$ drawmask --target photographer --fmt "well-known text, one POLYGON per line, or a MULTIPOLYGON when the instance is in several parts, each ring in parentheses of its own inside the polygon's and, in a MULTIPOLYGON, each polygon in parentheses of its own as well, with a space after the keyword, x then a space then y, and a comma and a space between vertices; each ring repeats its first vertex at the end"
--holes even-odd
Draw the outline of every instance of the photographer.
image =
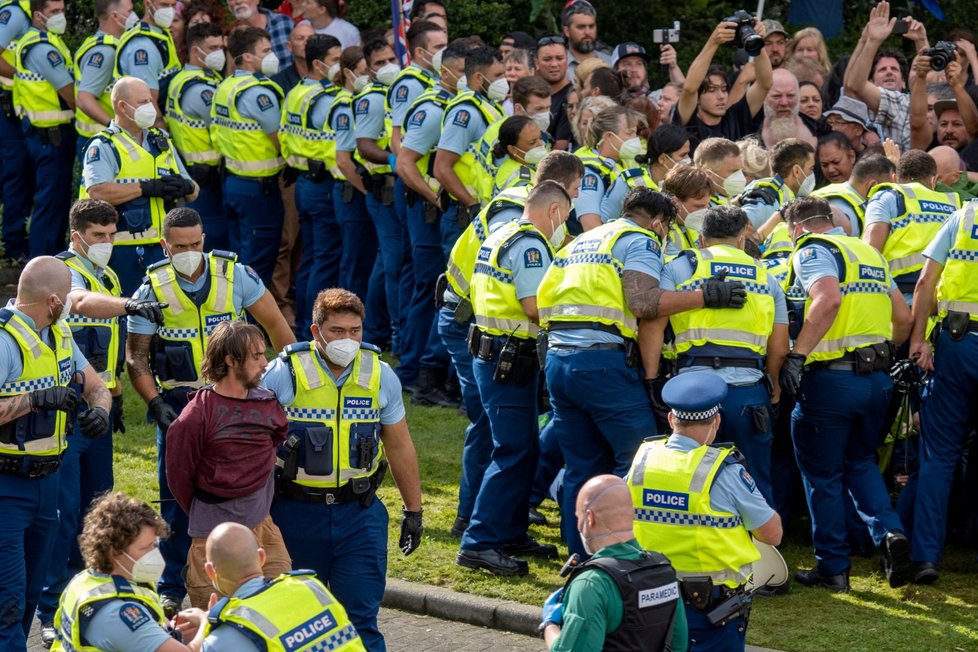
MULTIPOLYGON (((965 148, 978 133, 978 111, 973 100, 965 88, 965 77, 961 61, 964 57, 961 52, 955 52, 956 58, 946 63, 944 71, 948 86, 953 94, 954 99, 934 102, 932 108, 937 116, 938 124, 936 135, 940 144, 952 147, 959 152, 965 148), (959 125, 965 127, 950 137, 946 136, 947 125, 959 125)), ((926 80, 928 74, 932 69, 931 50, 925 50, 916 57, 913 64, 915 80, 910 93, 910 145, 916 149, 927 149, 935 135, 928 118, 928 92, 926 80)))
MULTIPOLYGON (((754 119, 761 111, 767 94, 773 83, 772 67, 767 54, 762 45, 754 60, 757 80, 747 92, 743 99, 728 107, 728 86, 725 71, 710 66, 715 54, 721 45, 731 43, 739 47, 750 29, 743 19, 749 19, 749 15, 744 12, 739 12, 740 23, 725 19, 718 25, 689 69, 673 120, 678 124, 685 126, 690 134, 694 148, 701 141, 711 137, 722 137, 735 141, 755 131, 754 119)), ((763 25, 754 18, 753 27, 762 44, 765 33, 763 25)))

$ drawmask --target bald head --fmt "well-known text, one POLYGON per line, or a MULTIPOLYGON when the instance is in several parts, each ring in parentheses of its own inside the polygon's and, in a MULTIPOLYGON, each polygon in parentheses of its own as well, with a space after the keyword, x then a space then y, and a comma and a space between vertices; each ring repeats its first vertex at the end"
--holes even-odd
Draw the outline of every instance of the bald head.
POLYGON ((142 80, 135 77, 125 76, 119 79, 112 88, 111 95, 111 100, 114 106, 120 101, 124 101, 138 107, 138 104, 133 99, 144 91, 148 94, 150 92, 147 84, 142 80))
POLYGON ((52 295, 56 295, 59 299, 64 300, 70 289, 70 273, 68 267, 60 260, 51 256, 40 256, 32 259, 25 267, 18 281, 17 304, 40 303, 45 302, 52 295))
POLYGON ((593 517, 594 528, 627 533, 626 540, 630 538, 634 514, 630 490, 622 478, 611 474, 595 476, 585 483, 579 493, 576 506, 578 517, 586 517, 589 512, 593 517))
POLYGON ((244 526, 236 523, 223 523, 216 527, 207 538, 205 549, 206 560, 212 565, 217 575, 226 580, 238 584, 247 579, 261 574, 262 559, 257 542, 251 530, 244 526))
POLYGON ((942 145, 929 150, 929 153, 936 163, 937 167, 937 171, 938 181, 950 185, 957 181, 961 170, 960 165, 961 160, 957 151, 950 146, 942 145))

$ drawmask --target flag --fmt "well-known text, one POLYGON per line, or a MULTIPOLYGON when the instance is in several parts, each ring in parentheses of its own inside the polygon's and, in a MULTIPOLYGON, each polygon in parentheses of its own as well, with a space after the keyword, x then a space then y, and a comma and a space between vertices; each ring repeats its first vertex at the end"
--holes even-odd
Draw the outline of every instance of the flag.
POLYGON ((394 39, 394 47, 395 53, 403 67, 407 66, 410 62, 410 54, 407 45, 406 34, 410 26, 410 21, 409 17, 413 0, 391 0, 392 14, 392 23, 394 39))
POLYGON ((919 3, 939 20, 944 20, 945 16, 939 4, 938 0, 919 0, 919 3))

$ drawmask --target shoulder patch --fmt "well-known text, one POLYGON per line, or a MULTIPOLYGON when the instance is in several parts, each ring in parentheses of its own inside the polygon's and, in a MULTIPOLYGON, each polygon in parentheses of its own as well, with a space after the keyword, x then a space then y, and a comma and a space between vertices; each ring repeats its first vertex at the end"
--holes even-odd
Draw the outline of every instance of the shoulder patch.
POLYGON ((63 64, 64 60, 62 56, 56 50, 52 49, 52 50, 48 52, 47 57, 48 63, 53 67, 57 67, 63 64))
POLYGON ((799 259, 802 263, 803 262, 817 258, 817 247, 808 246, 800 252, 799 259))
POLYGON ((104 56, 101 52, 96 52, 91 54, 86 64, 86 66, 94 68, 101 68, 104 62, 104 56))
POLYGON ((524 253, 524 268, 540 268, 543 266, 541 250, 535 248, 529 248, 524 253))
POLYGON ((661 254, 661 248, 659 244, 652 238, 647 238, 647 242, 646 246, 647 250, 656 254, 661 254))
POLYGON ((271 96, 264 94, 259 94, 256 99, 257 106, 263 112, 272 108, 273 108, 273 104, 271 96))
POLYGON ((92 163, 100 160, 100 149, 97 145, 93 145, 89 147, 87 152, 85 162, 88 163, 92 163))
POLYGON ((471 114, 466 109, 462 109, 457 111, 454 117, 452 124, 463 128, 467 127, 469 123, 471 118, 471 114))
POLYGON ((338 131, 348 131, 350 126, 350 117, 345 114, 339 114, 337 118, 335 130, 338 131))
POLYGON ((142 606, 136 603, 128 602, 120 606, 119 615, 120 620, 132 631, 136 631, 137 629, 151 620, 150 616, 142 606))
POLYGON ((134 52, 134 65, 143 66, 148 65, 149 62, 148 51, 144 49, 139 49, 134 52))
POLYGON ((259 276, 253 269, 250 265, 245 265, 244 267, 246 274, 256 282, 261 283, 261 280, 259 276))
POLYGON ((408 89, 406 85, 402 85, 397 88, 394 98, 395 103, 403 103, 407 101, 408 97, 408 89))
POLYGON ((739 470, 739 475, 740 479, 749 491, 752 492, 755 490, 756 486, 755 482, 745 467, 741 467, 739 470))
POLYGON ((202 91, 200 96, 204 103, 209 107, 212 103, 214 94, 213 90, 208 89, 202 91))
POLYGON ((366 115, 368 112, 370 103, 368 98, 362 98, 356 102, 355 111, 355 115, 366 115))
POLYGON ((598 177, 592 174, 585 174, 582 180, 582 190, 589 190, 596 191, 598 187, 598 177))
POLYGON ((422 126, 426 117, 426 110, 418 110, 413 113, 410 121, 409 122, 409 126, 413 126, 418 127, 422 126))
POLYGON ((0 11, 0 25, 7 25, 11 17, 11 11, 8 9, 4 9, 6 10, 0 11))

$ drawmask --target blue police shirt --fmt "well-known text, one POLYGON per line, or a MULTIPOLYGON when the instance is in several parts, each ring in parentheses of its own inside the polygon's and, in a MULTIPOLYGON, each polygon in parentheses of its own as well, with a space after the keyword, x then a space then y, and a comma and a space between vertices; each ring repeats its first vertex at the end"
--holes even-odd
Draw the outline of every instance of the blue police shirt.
MULTIPOLYGON (((22 353, 19 345, 7 331, 0 329, 0 384, 15 381, 20 377, 23 372, 22 353)), ((83 370, 90 365, 88 361, 72 341, 72 374, 83 370)), ((14 308, 14 299, 10 299, 5 307, 13 312, 23 320, 28 327, 37 332, 36 324, 32 319, 22 312, 14 308)), ((50 333, 50 327, 43 327, 39 333, 40 339, 49 345, 53 345, 53 338, 50 333)))
POLYGON ((607 189, 601 201, 600 212, 602 222, 607 222, 618 218, 622 215, 624 199, 630 189, 623 175, 618 175, 614 181, 611 187, 607 189))
MULTIPOLYGON (((401 146, 421 155, 427 154, 435 149, 441 136, 441 124, 445 109, 433 101, 427 101, 422 105, 417 106, 412 114, 408 123, 403 125, 401 146)), ((400 120, 403 122, 406 113, 400 120)), ((397 121, 393 124, 402 124, 397 121)))
MULTIPOLYGON (((319 130, 323 129, 331 106, 335 98, 335 95, 322 95, 315 103, 310 111, 308 124, 311 129, 319 130)), ((327 80, 319 81, 307 79, 302 79, 302 86, 310 86, 319 85, 326 89, 333 87, 333 84, 327 80)))
POLYGON ((471 144, 477 141, 485 132, 488 126, 481 112, 469 102, 452 108, 445 114, 444 127, 437 145, 437 148, 462 156, 471 144))
MULTIPOLYGON (((401 384, 397 376, 388 364, 381 361, 381 375, 378 401, 380 405, 380 422, 384 425, 394 425, 402 420, 406 413, 403 402, 401 384)), ((262 385, 272 391, 283 406, 289 406, 295 399, 294 380, 290 366, 283 358, 279 357, 269 363, 262 379, 262 385)), ((336 378, 320 355, 318 348, 313 342, 312 351, 321 366, 335 383, 338 388, 343 386, 352 371, 353 362, 336 378)))
MULTIPOLYGON (((50 42, 41 42, 29 49, 24 60, 25 67, 31 71, 44 77, 54 88, 59 90, 73 83, 74 79, 64 58, 56 48, 50 42)), ((45 31, 30 28, 43 34, 45 31)))
POLYGON ((870 225, 874 223, 884 223, 888 225, 899 216, 899 201, 900 197, 897 192, 888 188, 874 194, 867 203, 864 217, 867 230, 870 225))
MULTIPOLYGON (((235 627, 227 626, 218 626, 211 631, 203 643, 203 650, 207 652, 246 652, 257 651, 258 649, 251 640, 235 627)), ((246 581, 233 593, 233 597, 244 599, 250 597, 264 588, 265 584, 264 578, 259 577, 246 581)))
MULTIPOLYGON (((607 188, 599 175, 585 167, 585 172, 580 183, 579 195, 574 202, 575 212, 579 218, 591 214, 599 215, 603 221, 607 221, 602 212, 602 206, 607 188)), ((604 159, 605 164, 613 169, 617 167, 617 163, 611 158, 604 159)))
POLYGON ((540 283, 552 261, 549 250, 538 238, 523 234, 511 241, 509 248, 498 260, 499 267, 510 270, 513 275, 517 298, 521 300, 530 297, 535 297, 540 283))
MULTIPOLYGON (((259 276, 249 267, 240 263, 235 263, 234 282, 232 290, 232 301, 236 313, 253 305, 264 295, 265 288, 259 276)), ((159 327, 153 322, 139 316, 128 316, 127 321, 127 332, 143 335, 155 335, 159 327)), ((207 254, 204 254, 204 270, 196 282, 192 282, 178 274, 176 276, 178 287, 185 292, 195 292, 201 290, 207 281, 209 273, 209 262, 207 254)), ((133 295, 133 299, 156 301, 156 296, 148 280, 142 284, 133 295)))
MULTIPOLYGON (((663 290, 675 291, 678 286, 692 277, 694 270, 688 258, 684 254, 666 264, 660 282, 660 286, 663 290)), ((729 367, 714 370, 730 385, 753 385, 763 378, 763 372, 757 369, 729 367)), ((769 276, 769 283, 775 306, 774 324, 788 324, 788 318, 785 294, 781 287, 773 276, 769 276)), ((682 369, 681 372, 712 369, 704 366, 695 366, 682 369)), ((736 347, 719 347, 714 345, 714 348, 730 348, 733 352, 737 351, 736 347)))
POLYGON ((854 237, 861 237, 861 227, 858 217, 848 202, 842 199, 833 197, 827 199, 828 203, 833 207, 838 209, 848 218, 850 225, 850 235, 854 237))
MULTIPOLYGON (((508 205, 501 209, 488 220, 488 234, 491 234, 500 227, 507 223, 517 221, 522 217, 523 209, 512 205, 508 205)), ((451 304, 457 304, 461 299, 452 289, 450 284, 446 289, 443 295, 443 300, 451 304)))
MULTIPOLYGON (((114 182, 121 169, 116 148, 110 143, 100 138, 93 138, 89 143, 86 150, 82 172, 82 182, 87 190, 98 184, 114 182)), ((151 145, 148 137, 150 132, 144 129, 138 138, 141 142, 142 148, 154 155, 158 153, 157 148, 151 145)), ((174 156, 180 176, 190 179, 182 160, 175 151, 174 156)), ((110 123, 109 128, 121 130, 117 122, 113 119, 110 123)))
MULTIPOLYGON (((139 35, 131 38, 119 54, 118 66, 122 75, 135 77, 144 81, 151 90, 159 90, 159 80, 166 66, 155 39, 144 35, 139 35)), ((158 27, 142 23, 143 29, 147 28, 156 34, 164 34, 163 30, 158 27)))
MULTIPOLYGON (((80 76, 77 88, 77 92, 87 92, 98 99, 112 81, 116 54, 116 47, 103 44, 91 47, 80 62, 80 76)), ((95 34, 96 39, 106 34, 99 29, 95 34)))
MULTIPOLYGON (((209 126, 211 119, 211 107, 217 86, 209 81, 197 82, 185 87, 179 100, 181 110, 191 118, 204 121, 209 126)), ((197 71, 201 68, 188 64, 184 67, 184 71, 197 71)))
POLYGON ((385 132, 385 120, 386 110, 384 93, 372 92, 358 98, 354 99, 354 137, 358 139, 362 138, 377 141, 383 137, 385 132))
POLYGON ((20 39, 31 26, 31 22, 30 17, 25 14, 18 4, 9 4, 0 11, 0 46, 4 49, 11 49, 11 43, 20 39))
MULTIPOLYGON (((796 284, 808 295, 812 285, 822 278, 829 277, 840 278, 840 271, 835 256, 831 255, 823 244, 813 242, 806 244, 799 249, 793 259, 793 266, 796 277, 796 284)), ((827 234, 845 236, 845 233, 841 227, 835 227, 825 232, 827 234)), ((886 275, 891 291, 898 289, 887 268, 886 275)))
POLYGON ((336 108, 332 115, 329 127, 335 134, 336 147, 337 151, 341 151, 352 152, 356 151, 356 143, 353 126, 353 115, 350 103, 336 108))
MULTIPOLYGON (((612 257, 621 263, 624 271, 640 272, 658 280, 662 277, 663 265, 660 246, 647 234, 629 233, 619 237, 611 251, 612 257)), ((617 335, 594 329, 577 329, 573 330, 558 330, 550 332, 548 336, 550 345, 575 346, 587 346, 597 343, 624 344, 624 339, 617 335)), ((634 222, 626 218, 620 218, 627 226, 638 227, 634 222)), ((572 242, 568 247, 575 246, 572 242)))
MULTIPOLYGON (((766 223, 774 213, 780 210, 781 206, 779 202, 770 203, 761 198, 757 198, 752 202, 741 206, 747 215, 755 229, 759 229, 762 225, 766 223)), ((745 190, 750 190, 756 185, 757 181, 748 184, 745 190)), ((776 175, 774 178, 777 183, 781 181, 780 177, 776 175)))
MULTIPOLYGON (((238 111, 243 116, 257 121, 266 134, 276 133, 280 127, 281 113, 281 105, 278 96, 265 86, 256 85, 246 89, 238 95, 237 104, 238 111)), ((260 79, 268 79, 263 75, 240 70, 235 72, 235 77, 253 75, 260 79)))
MULTIPOLYGON (((90 260, 83 256, 78 254, 78 251, 70 244, 68 250, 76 254, 75 260, 79 262, 83 267, 101 281, 104 281, 104 268, 96 267, 90 260)), ((71 275, 71 290, 88 290, 87 283, 85 279, 80 272, 73 268, 69 267, 69 271, 71 275)))
POLYGON ((140 603, 132 600, 114 599, 105 603, 92 618, 85 629, 84 636, 87 643, 95 648, 109 652, 144 652, 148 650, 156 650, 172 638, 159 624, 150 610, 140 603))
POLYGON ((941 226, 938 232, 927 246, 923 252, 923 256, 936 262, 943 266, 946 264, 949 253, 953 246, 957 236, 963 214, 964 209, 960 209, 952 214, 941 226))
MULTIPOLYGON (((390 100, 392 124, 396 126, 402 126, 407 111, 420 95, 429 88, 412 76, 404 75, 391 86, 390 93, 390 100)), ((409 67, 413 68, 424 76, 434 81, 436 79, 434 75, 413 62, 409 67)))
MULTIPOLYGON (((753 531, 766 524, 774 516, 774 511, 761 494, 752 478, 745 467, 739 464, 724 464, 717 474, 709 493, 711 507, 716 511, 739 514, 747 531, 753 531)), ((689 453, 702 445, 695 440, 679 434, 671 434, 666 443, 667 449, 689 453)))

